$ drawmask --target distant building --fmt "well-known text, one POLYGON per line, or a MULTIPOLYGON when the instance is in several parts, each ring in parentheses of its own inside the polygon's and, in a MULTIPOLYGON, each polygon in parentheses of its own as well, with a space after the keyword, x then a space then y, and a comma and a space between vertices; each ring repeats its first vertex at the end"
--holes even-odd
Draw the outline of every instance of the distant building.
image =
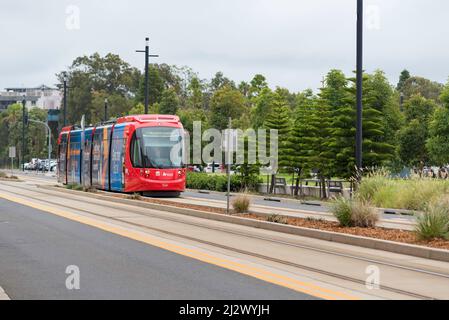
POLYGON ((60 90, 55 88, 48 87, 48 86, 43 85, 35 88, 6 88, 4 92, 0 92, 0 112, 7 109, 9 105, 17 103, 21 103, 25 99, 27 108, 30 109, 35 107, 46 110, 59 110, 61 107, 62 99, 62 95, 60 90))

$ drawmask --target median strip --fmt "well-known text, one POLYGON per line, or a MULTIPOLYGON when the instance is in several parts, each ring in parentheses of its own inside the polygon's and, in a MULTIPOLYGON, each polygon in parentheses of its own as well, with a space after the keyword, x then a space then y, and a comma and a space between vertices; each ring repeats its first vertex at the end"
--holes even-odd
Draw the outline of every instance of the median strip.
MULTIPOLYGON (((359 234, 365 231, 360 228, 337 228, 335 223, 312 219, 293 218, 289 217, 287 221, 272 219, 280 216, 275 216, 269 217, 252 214, 234 215, 225 215, 226 211, 220 208, 210 207, 174 202, 169 200, 153 199, 144 198, 137 200, 126 199, 126 195, 118 194, 111 194, 106 192, 88 193, 81 191, 68 190, 60 187, 43 186, 39 186, 40 188, 67 193, 75 193, 96 199, 136 206, 155 210, 159 210, 213 220, 290 234, 323 240, 385 251, 441 261, 449 262, 449 250, 427 247, 423 243, 413 244, 374 238, 375 232, 372 230, 389 230, 381 228, 369 229, 365 237, 359 234), (350 235, 348 232, 354 232, 350 235), (266 220, 276 221, 270 222, 266 220)), ((408 235, 410 241, 410 236, 414 233, 407 231, 391 230, 390 235, 405 242, 408 235)), ((448 244, 444 240, 424 243, 437 246, 448 244)))

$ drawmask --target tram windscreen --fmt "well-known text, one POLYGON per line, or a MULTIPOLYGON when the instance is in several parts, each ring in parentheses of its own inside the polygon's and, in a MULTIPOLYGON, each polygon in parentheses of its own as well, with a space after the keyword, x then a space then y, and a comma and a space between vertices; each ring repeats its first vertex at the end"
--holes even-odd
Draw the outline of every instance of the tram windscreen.
POLYGON ((169 169, 180 168, 184 166, 183 159, 183 132, 180 128, 164 127, 149 127, 138 129, 142 142, 142 152, 146 168, 169 169))

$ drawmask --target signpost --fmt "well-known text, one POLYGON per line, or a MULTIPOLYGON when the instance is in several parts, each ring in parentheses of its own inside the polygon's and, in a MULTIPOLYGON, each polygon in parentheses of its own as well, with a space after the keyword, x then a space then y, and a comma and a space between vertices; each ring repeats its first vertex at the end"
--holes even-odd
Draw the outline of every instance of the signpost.
POLYGON ((9 147, 9 157, 11 160, 11 172, 13 172, 13 168, 14 160, 16 157, 16 148, 14 145, 13 147, 9 147))
POLYGON ((226 161, 225 162, 227 166, 227 214, 231 213, 230 212, 230 195, 231 179, 230 174, 231 176, 231 167, 233 160, 233 153, 237 151, 237 138, 236 131, 232 129, 232 120, 233 119, 229 118, 229 128, 225 132, 223 141, 222 146, 225 152, 226 161))

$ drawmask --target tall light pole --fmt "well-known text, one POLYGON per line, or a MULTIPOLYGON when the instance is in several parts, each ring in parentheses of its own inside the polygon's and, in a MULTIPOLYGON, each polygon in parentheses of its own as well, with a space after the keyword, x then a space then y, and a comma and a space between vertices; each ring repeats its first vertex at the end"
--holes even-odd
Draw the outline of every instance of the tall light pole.
POLYGON ((149 58, 152 57, 160 57, 157 55, 150 55, 149 50, 149 37, 145 38, 146 45, 145 46, 145 50, 136 50, 136 52, 143 53, 145 53, 145 114, 148 114, 149 110, 149 58))
POLYGON ((24 165, 25 163, 24 159, 25 155, 25 143, 26 145, 25 138, 25 128, 27 123, 26 114, 26 93, 24 93, 22 103, 22 107, 23 111, 22 118, 22 155, 21 159, 22 167, 22 171, 25 171, 24 165))
POLYGON ((105 123, 108 119, 108 100, 109 99, 105 98, 104 103, 104 121, 105 123))
POLYGON ((64 72, 63 79, 63 95, 64 93, 63 100, 63 127, 65 127, 67 122, 66 123, 67 111, 67 74, 68 73, 64 72))
POLYGON ((356 96, 357 102, 357 106, 356 139, 356 161, 357 169, 360 170, 363 168, 363 103, 362 105, 363 91, 362 87, 363 83, 363 0, 357 0, 357 73, 357 78, 356 82, 357 90, 356 96))

